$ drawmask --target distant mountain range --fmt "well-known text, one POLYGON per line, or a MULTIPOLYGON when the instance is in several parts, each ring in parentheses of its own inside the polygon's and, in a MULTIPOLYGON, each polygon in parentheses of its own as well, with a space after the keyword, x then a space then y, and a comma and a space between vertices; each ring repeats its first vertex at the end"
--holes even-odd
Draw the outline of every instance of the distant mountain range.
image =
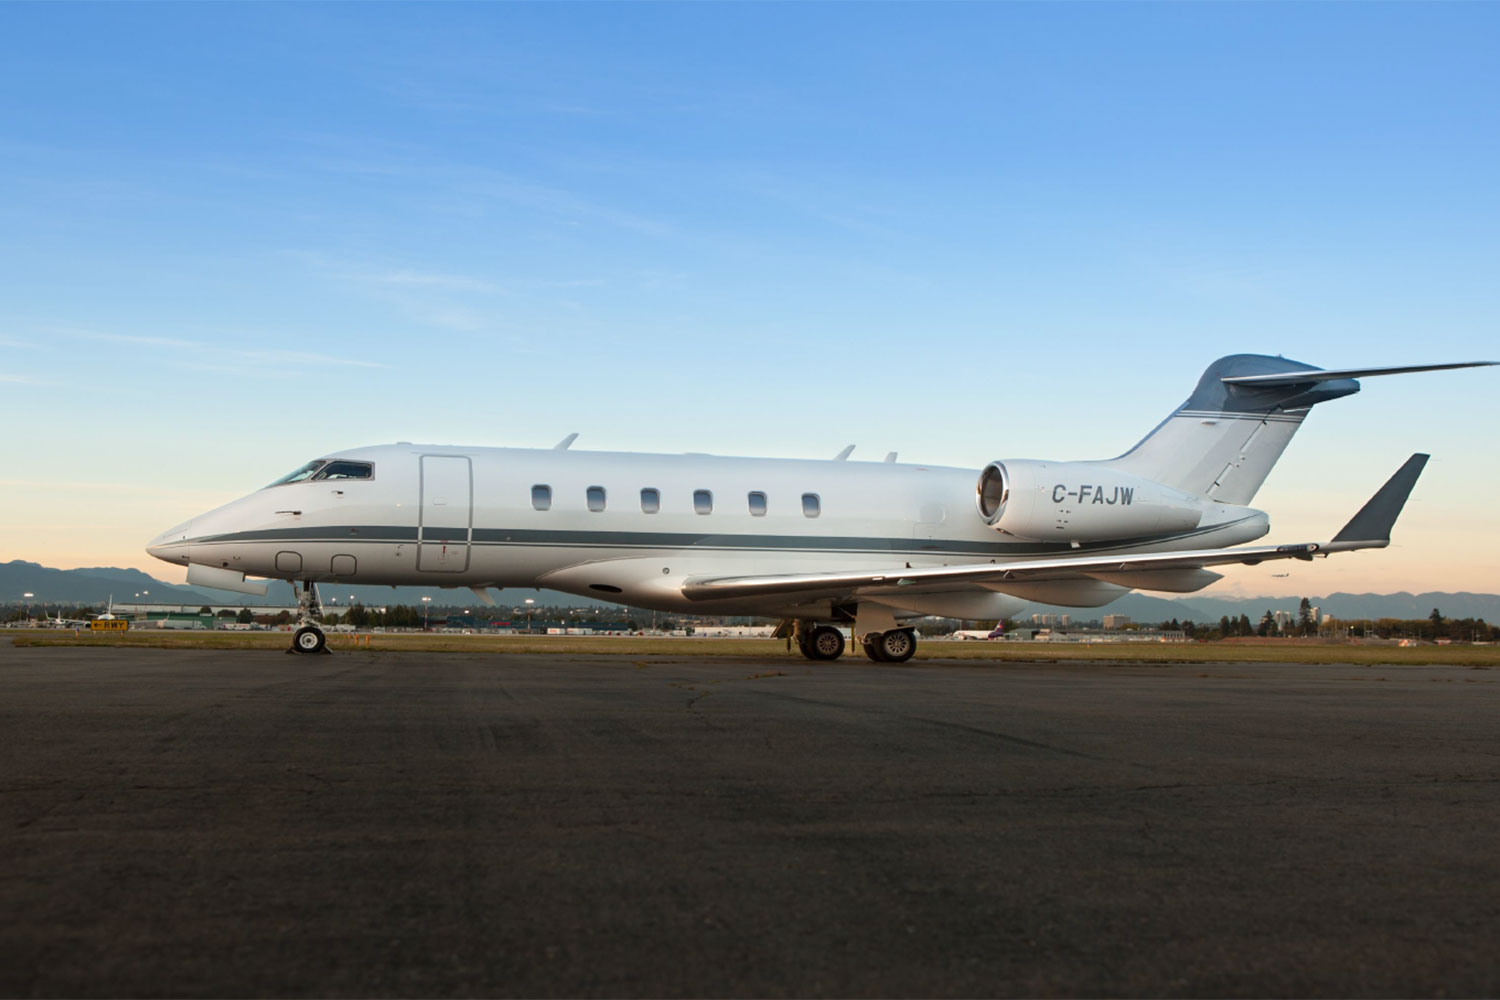
MULTIPOLYGON (((146 600, 153 604, 170 603, 232 607, 271 605, 295 606, 296 598, 289 582, 271 581, 266 597, 167 583, 138 570, 104 567, 61 570, 19 560, 0 564, 0 604, 23 602, 23 593, 34 593, 33 604, 102 605, 112 597, 116 603, 146 600), (146 599, 135 596, 149 590, 146 599)), ((402 604, 420 606, 422 596, 430 596, 433 607, 469 607, 478 605, 478 599, 466 588, 322 585, 318 591, 325 604, 349 605, 351 594, 356 602, 377 606, 402 604)), ((545 590, 514 588, 490 592, 500 608, 521 606, 526 598, 532 598, 538 606, 595 607, 617 604, 545 590)))
MULTIPOLYGON (((295 605, 291 584, 272 581, 266 597, 170 584, 138 570, 107 567, 61 570, 19 560, 0 564, 0 604, 15 604, 29 591, 35 604, 103 605, 112 596, 116 602, 134 602, 139 592, 149 591, 149 602, 238 607, 249 604, 295 605)), ((1246 615, 1257 623, 1266 610, 1296 610, 1300 597, 1217 597, 1202 595, 1170 600, 1134 592, 1100 609, 1081 609, 1037 604, 1028 606, 1020 617, 1036 613, 1068 614, 1080 622, 1109 614, 1122 614, 1142 622, 1184 619, 1206 623, 1217 622, 1220 617, 1246 615)), ((1307 595, 1321 611, 1342 619, 1426 618, 1435 607, 1449 618, 1478 618, 1500 623, 1500 595, 1471 593, 1353 594, 1340 592, 1324 596, 1307 595)), ((366 605, 420 604, 422 596, 430 596, 434 607, 467 607, 478 603, 468 588, 324 586, 319 591, 325 602, 349 603, 350 596, 366 605)), ((519 607, 529 596, 540 606, 610 606, 614 604, 552 591, 514 588, 494 593, 499 607, 519 607)))

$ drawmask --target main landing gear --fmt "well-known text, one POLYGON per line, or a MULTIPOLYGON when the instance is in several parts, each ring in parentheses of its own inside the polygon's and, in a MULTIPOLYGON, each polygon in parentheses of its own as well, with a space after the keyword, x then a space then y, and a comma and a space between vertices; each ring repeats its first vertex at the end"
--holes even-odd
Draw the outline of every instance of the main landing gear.
POLYGON ((811 627, 811 623, 797 621, 794 633, 794 638, 802 655, 811 660, 829 661, 837 659, 844 653, 846 643, 842 633, 839 629, 826 625, 811 627))
MULTIPOLYGON (((798 620, 793 623, 792 637, 802 655, 811 660, 820 661, 836 661, 846 650, 846 641, 841 630, 829 625, 817 625, 807 620, 798 620)), ((879 631, 870 631, 859 637, 860 644, 867 657, 876 662, 898 663, 908 661, 916 651, 917 641, 914 629, 907 627, 894 627, 879 631)), ((860 635, 857 622, 854 634, 860 635)))
POLYGON ((917 644, 915 630, 906 627, 868 634, 861 641, 866 656, 873 661, 894 663, 905 662, 914 655, 917 644))
POLYGON ((299 627, 293 635, 292 645, 288 653, 325 654, 330 653, 326 646, 326 636, 317 623, 321 612, 315 584, 310 581, 302 581, 294 584, 298 599, 298 615, 299 627))

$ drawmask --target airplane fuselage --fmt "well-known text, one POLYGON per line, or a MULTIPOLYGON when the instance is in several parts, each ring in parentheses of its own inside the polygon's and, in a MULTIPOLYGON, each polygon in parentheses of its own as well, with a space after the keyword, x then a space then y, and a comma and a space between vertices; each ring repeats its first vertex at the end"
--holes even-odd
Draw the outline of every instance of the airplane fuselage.
MULTIPOLYGON (((823 604, 779 597, 708 601, 687 599, 680 590, 685 578, 732 575, 1000 563, 1014 560, 1223 547, 1257 539, 1269 529, 1264 512, 1190 497, 1202 509, 1194 528, 1078 542, 1067 526, 1090 517, 1131 517, 1146 499, 1128 479, 1097 463, 1039 464, 1033 495, 1051 537, 1017 537, 988 524, 975 504, 979 470, 905 464, 396 444, 343 451, 322 461, 343 463, 358 476, 274 484, 178 526, 152 541, 149 551, 165 560, 256 576, 327 583, 469 587, 542 587, 658 610, 797 616, 827 610, 823 604)), ((975 618, 1004 616, 1029 599, 1097 606, 1128 589, 1085 583, 1033 592, 916 588, 902 609, 975 618)))

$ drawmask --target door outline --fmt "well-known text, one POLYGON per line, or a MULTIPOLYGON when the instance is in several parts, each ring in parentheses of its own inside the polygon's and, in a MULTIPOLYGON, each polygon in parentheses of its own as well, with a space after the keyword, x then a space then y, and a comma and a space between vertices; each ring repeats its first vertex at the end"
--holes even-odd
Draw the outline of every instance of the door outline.
MULTIPOLYGON (((446 573, 459 573, 467 570, 470 563, 473 514, 473 480, 472 461, 468 456, 445 454, 424 454, 419 457, 419 505, 417 569, 423 572, 446 573), (461 541, 445 537, 428 542, 427 535, 429 530, 428 459, 462 461, 466 486, 463 497, 466 508, 461 541), (461 546, 461 555, 452 551, 461 546)), ((433 531, 453 532, 458 526, 430 526, 433 531)))

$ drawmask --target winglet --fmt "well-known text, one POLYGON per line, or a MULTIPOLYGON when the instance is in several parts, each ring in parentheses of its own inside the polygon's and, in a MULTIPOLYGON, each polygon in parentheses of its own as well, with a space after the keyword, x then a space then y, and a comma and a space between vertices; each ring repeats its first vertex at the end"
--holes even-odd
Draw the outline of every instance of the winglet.
POLYGON ((1391 530, 1430 456, 1418 452, 1410 457, 1323 549, 1327 551, 1356 548, 1383 547, 1389 544, 1391 530))

